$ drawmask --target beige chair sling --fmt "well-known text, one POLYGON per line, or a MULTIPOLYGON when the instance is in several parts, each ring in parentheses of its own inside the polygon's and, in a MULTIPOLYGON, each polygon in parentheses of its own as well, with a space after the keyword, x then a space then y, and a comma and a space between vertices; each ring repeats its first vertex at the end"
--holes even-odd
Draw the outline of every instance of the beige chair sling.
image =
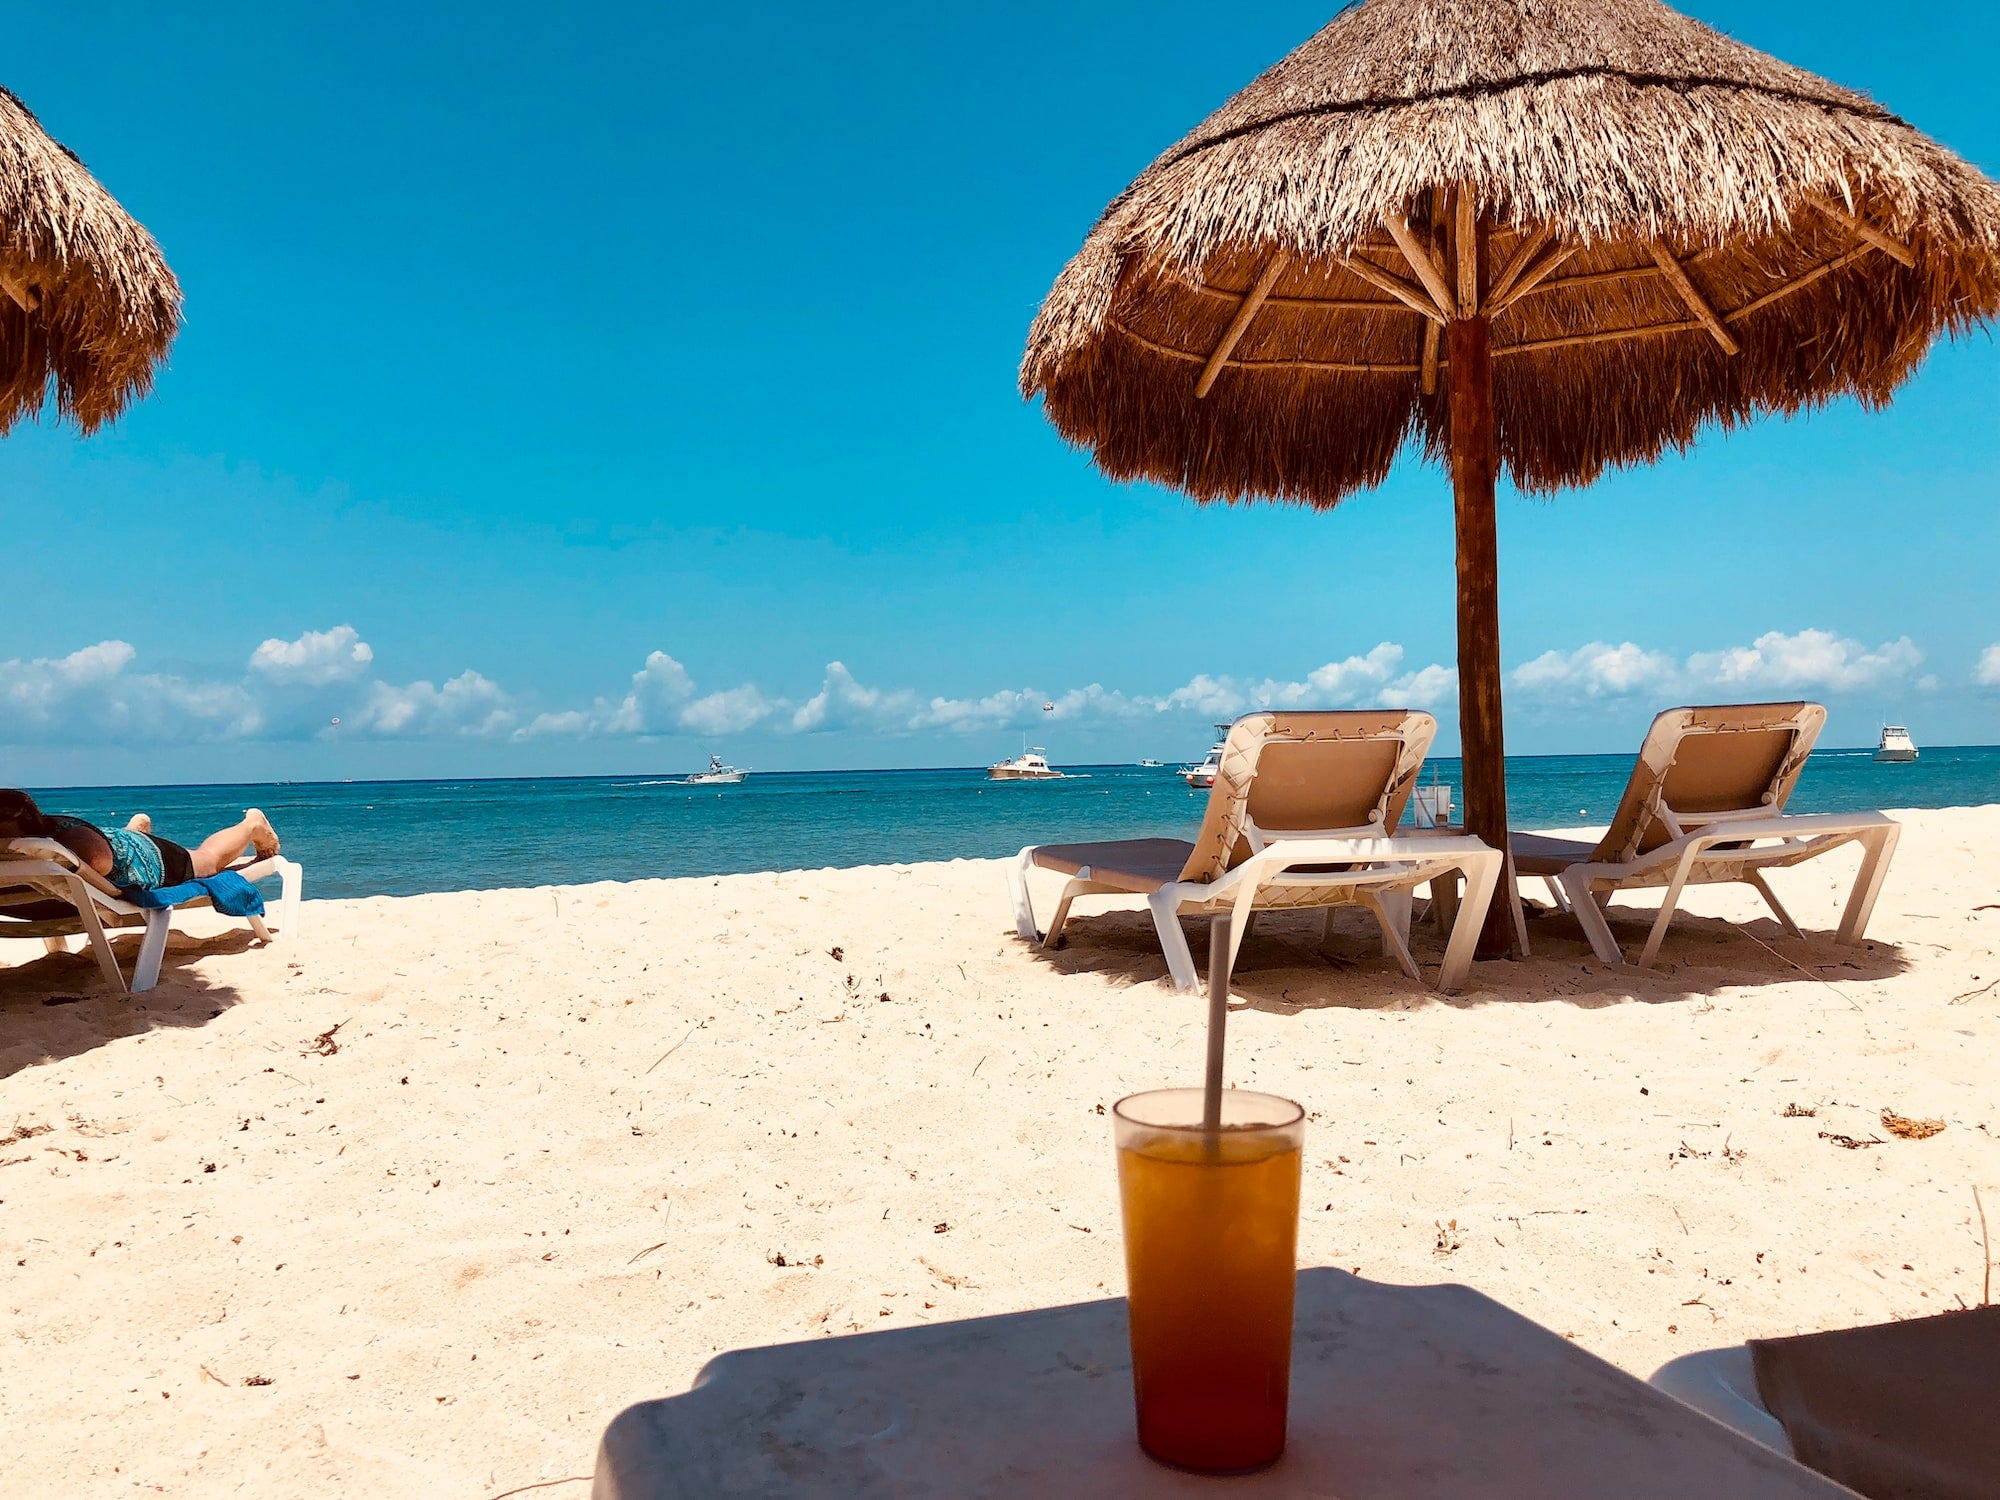
POLYGON ((1449 940, 1439 985, 1450 991, 1464 982, 1481 922, 1499 879, 1502 855, 1473 837, 1429 834, 1395 835, 1437 724, 1428 713, 1398 711, 1262 712, 1239 719, 1230 727, 1196 841, 1163 839, 1029 846, 1008 869, 1018 933, 1054 947, 1077 897, 1098 895, 1145 896, 1176 988, 1194 989, 1197 975, 1179 917, 1196 914, 1229 918, 1226 951, 1210 955, 1225 984, 1254 912, 1327 907, 1329 931, 1334 907, 1365 907, 1381 927, 1385 951, 1413 978, 1422 979, 1407 946, 1412 890, 1446 873, 1462 874, 1468 887, 1449 940), (1038 933, 1027 884, 1033 868, 1070 876, 1046 935, 1038 933))
MULTIPOLYGON (((210 905, 205 896, 172 908, 142 908, 125 901, 115 887, 65 846, 47 837, 0 840, 0 937, 41 938, 50 952, 63 951, 70 936, 84 936, 105 978, 121 992, 144 992, 156 984, 174 912, 210 905), (108 934, 120 928, 144 928, 130 983, 119 966, 108 934)), ((280 855, 242 860, 229 868, 252 882, 277 874, 282 889, 276 930, 296 935, 303 872, 297 863, 280 855)), ((256 938, 270 942, 274 931, 261 916, 245 918, 256 938)))
POLYGON ((1664 888, 1665 894, 1638 962, 1649 966, 1655 959, 1685 886, 1738 881, 1756 888, 1789 935, 1803 935, 1764 877, 1764 871, 1798 864, 1854 841, 1864 852, 1837 936, 1842 944, 1861 941, 1899 836, 1899 825, 1879 812, 1784 815, 1783 810, 1827 717, 1821 704, 1789 702, 1678 708, 1659 713, 1649 731, 1610 825, 1596 845, 1532 834, 1513 835, 1511 845, 1517 878, 1542 877, 1561 908, 1575 912, 1598 958, 1616 964, 1624 958, 1603 911, 1600 896, 1623 889, 1664 888))

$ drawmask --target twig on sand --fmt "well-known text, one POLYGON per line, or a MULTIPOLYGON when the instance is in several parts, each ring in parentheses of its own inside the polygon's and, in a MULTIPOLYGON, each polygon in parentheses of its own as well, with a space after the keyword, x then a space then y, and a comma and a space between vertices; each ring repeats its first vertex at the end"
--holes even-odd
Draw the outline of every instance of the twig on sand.
POLYGON ((2000 976, 1978 987, 1953 996, 1947 1003, 1957 1004, 1982 995, 1994 989, 1996 985, 2000 985, 2000 976))
POLYGON ((1691 1231, 1689 1231, 1677 1207, 1673 1207, 1673 1212, 1683 1231, 1684 1235, 1691 1237, 1691 1231))
POLYGON ((340 1049, 334 1035, 349 1021, 343 1020, 313 1038, 301 1056, 313 1055, 328 1056, 335 1055, 340 1049))
POLYGON ((509 1497, 564 1484, 583 1482, 590 1483, 595 1476, 587 1475, 578 1475, 528 1484, 500 1492, 489 1500, 505 1500, 509 1497))
POLYGON ((1858 1012, 1863 1011, 1863 1007, 1835 983, 1819 973, 1801 964, 1760 939, 1746 928, 1740 926, 1734 930, 1746 937, 1805 976, 1828 986, 1858 1012))
POLYGON ((684 1036, 657 1059, 646 1071, 648 1075, 682 1046, 700 1028, 703 1023, 697 1022, 684 1036))
POLYGON ((986 1059, 983 1055, 976 1064, 972 1072, 971 1076, 976 1077, 978 1071, 986 1059))
MULTIPOLYGON (((671 1238, 648 1247, 634 1255, 627 1263, 628 1267, 645 1256, 671 1243, 671 1238)), ((672 1203, 670 1198, 663 1219, 663 1228, 670 1226, 672 1203)))
POLYGON ((1976 1184, 1972 1190, 1979 1216, 1982 1234, 1983 1272, 1982 1306, 1991 1306, 1991 1292, 1992 1258, 1986 1218, 1983 1202, 1976 1184))

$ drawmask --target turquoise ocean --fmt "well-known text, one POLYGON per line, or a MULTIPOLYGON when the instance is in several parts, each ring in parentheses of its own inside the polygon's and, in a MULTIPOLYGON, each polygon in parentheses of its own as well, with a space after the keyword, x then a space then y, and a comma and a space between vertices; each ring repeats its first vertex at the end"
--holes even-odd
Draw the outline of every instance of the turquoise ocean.
MULTIPOLYGON (((739 786, 690 788, 664 776, 32 789, 45 808, 114 823, 146 810, 161 834, 190 844, 254 804, 265 809, 306 871, 309 897, 347 897, 1002 856, 1033 842, 1192 834, 1207 794, 1191 792, 1169 767, 1085 766, 1061 782, 991 783, 980 768, 753 774, 739 786)), ((1870 750, 1825 750, 1812 755, 1790 807, 1794 812, 2000 804, 2000 747, 1926 748, 1915 764, 1876 764, 1870 750)), ((1508 760, 1510 814, 1517 829, 1564 827, 1607 821, 1631 766, 1622 756, 1546 756, 1508 760)), ((1457 788, 1458 761, 1434 757, 1424 772, 1457 788)))

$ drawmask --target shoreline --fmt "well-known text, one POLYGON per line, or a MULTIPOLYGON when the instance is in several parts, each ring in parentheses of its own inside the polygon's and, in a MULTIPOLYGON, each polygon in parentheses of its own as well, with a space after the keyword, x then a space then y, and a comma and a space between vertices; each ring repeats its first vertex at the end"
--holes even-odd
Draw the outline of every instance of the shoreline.
MULTIPOLYGON (((1000 860, 963 861, 307 902, 300 934, 259 949, 213 915, 191 919, 151 994, 106 996, 88 958, 0 954, 0 1265, 13 1361, 0 1395, 0 1469, 29 1494, 487 1493, 589 1473, 598 1433, 624 1405, 681 1390, 721 1350, 1116 1296, 1123 1277, 1107 1107, 1125 1091, 1199 1077, 1204 1000, 1170 991, 1143 915, 1079 916, 1064 950, 1046 954, 1013 938, 1000 860)), ((1978 1300, 1981 1255, 1970 1185, 2000 1202, 2000 1089, 1989 1064, 2000 1038, 2000 912, 1985 911, 2000 808, 1910 814, 1867 948, 1838 949, 1827 936, 1853 865, 1840 855, 1773 877, 1809 938, 1786 939, 1750 891, 1695 890, 1655 972, 1597 965, 1570 918, 1538 918, 1530 961, 1476 965, 1468 994, 1439 999, 1384 962, 1363 913, 1343 913, 1333 959, 1315 958, 1311 916, 1260 921, 1235 978, 1230 1081, 1298 1098, 1310 1111, 1300 1258, 1384 1281, 1468 1283, 1643 1378, 1670 1356, 1759 1336, 1915 1315, 1978 1300), (1879 1125, 1881 1109, 1948 1122, 1928 1141, 1897 1140, 1879 1125)), ((1433 974, 1440 943, 1420 928, 1417 958, 1433 974)))

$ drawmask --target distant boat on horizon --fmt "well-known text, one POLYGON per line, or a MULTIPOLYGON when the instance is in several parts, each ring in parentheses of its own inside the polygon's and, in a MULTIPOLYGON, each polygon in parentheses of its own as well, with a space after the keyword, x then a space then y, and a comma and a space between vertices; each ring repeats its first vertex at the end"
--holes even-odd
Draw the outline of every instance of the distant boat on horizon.
POLYGON ((711 755, 709 767, 706 771, 692 774, 679 784, 692 786, 701 785, 730 785, 742 783, 748 774, 747 770, 724 765, 719 755, 711 755))
POLYGON ((1142 768, 1161 768, 1162 762, 1155 758, 1142 758, 1137 764, 1142 768))
POLYGON ((1906 763, 1918 760, 1919 752, 1906 727, 1885 724, 1881 726, 1879 742, 1873 757, 1876 762, 1887 763, 1906 763))
POLYGON ((1197 765, 1184 768, 1178 773, 1192 789, 1212 789, 1219 772, 1220 763, 1230 726, 1227 722, 1214 724, 1217 737, 1204 759, 1197 765))
POLYGON ((987 767, 987 779, 997 781, 1017 781, 1066 779, 1065 773, 1051 767, 1041 747, 1025 748, 1021 755, 987 767))

